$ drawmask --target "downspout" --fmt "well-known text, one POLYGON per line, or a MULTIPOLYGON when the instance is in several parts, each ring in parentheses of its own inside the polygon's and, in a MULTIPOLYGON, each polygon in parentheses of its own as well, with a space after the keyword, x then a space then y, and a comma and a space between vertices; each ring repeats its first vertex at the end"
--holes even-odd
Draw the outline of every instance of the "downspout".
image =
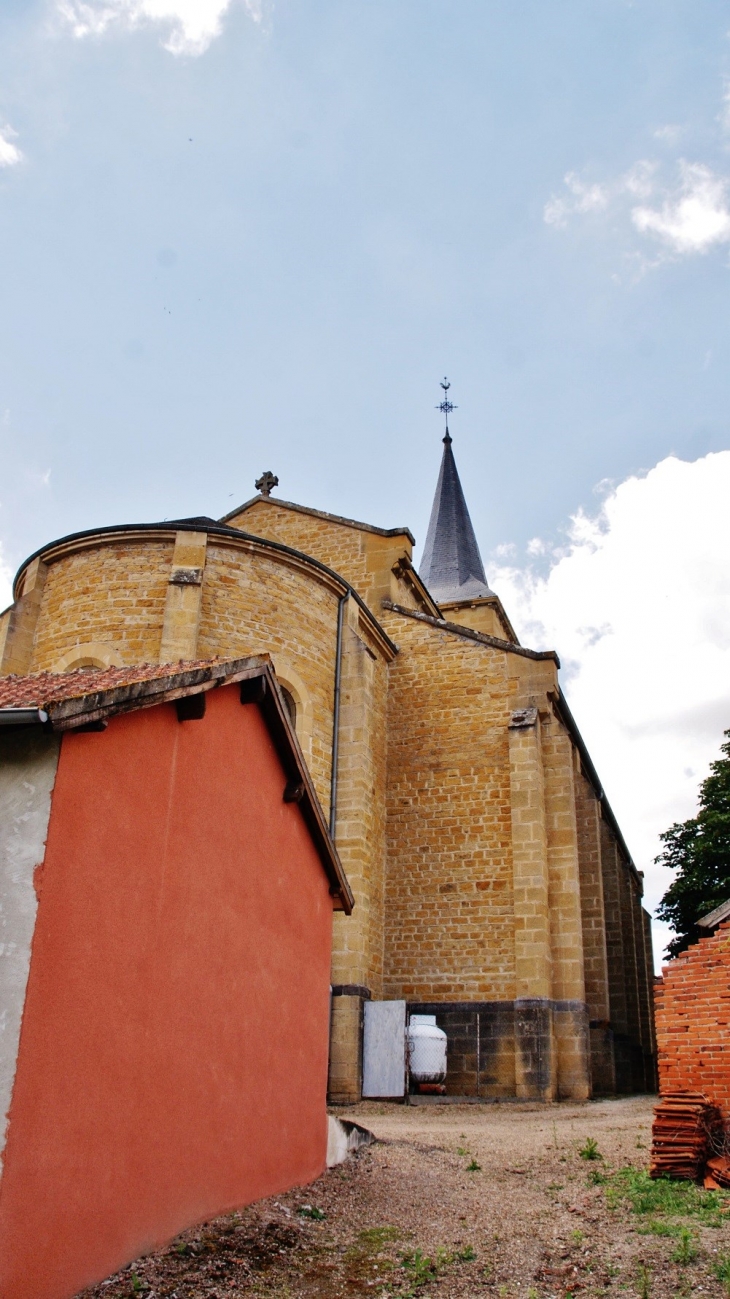
POLYGON ((31 707, 5 707, 0 709, 0 726, 14 727, 48 723, 48 713, 43 709, 31 707))
POLYGON ((338 607, 333 712, 333 727, 329 826, 331 838, 335 840, 336 813, 337 809, 337 789, 339 734, 342 652, 342 639, 344 615, 344 607, 349 595, 349 590, 340 597, 338 607))

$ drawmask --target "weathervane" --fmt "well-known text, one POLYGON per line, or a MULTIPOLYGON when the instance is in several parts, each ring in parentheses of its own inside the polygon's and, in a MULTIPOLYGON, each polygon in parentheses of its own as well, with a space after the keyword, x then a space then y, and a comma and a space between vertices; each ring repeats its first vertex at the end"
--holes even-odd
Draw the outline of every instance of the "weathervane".
POLYGON ((448 394, 451 384, 445 376, 440 385, 444 392, 444 398, 436 408, 440 410, 444 415, 445 419, 445 435, 443 439, 444 443, 450 444, 452 440, 449 432, 448 421, 449 414, 458 407, 451 403, 448 397, 448 394))

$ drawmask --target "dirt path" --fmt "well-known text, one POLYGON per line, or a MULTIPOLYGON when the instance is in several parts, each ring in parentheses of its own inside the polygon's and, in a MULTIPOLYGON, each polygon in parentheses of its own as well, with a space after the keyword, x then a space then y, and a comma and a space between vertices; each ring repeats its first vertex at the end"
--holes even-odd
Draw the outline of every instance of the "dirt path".
POLYGON ((168 1250, 149 1257, 85 1294, 85 1299, 111 1299, 144 1294, 146 1299, 245 1296, 334 1299, 338 1296, 408 1296, 437 1299, 490 1296, 496 1299, 562 1299, 566 1296, 636 1295, 638 1299, 728 1299, 729 1289, 714 1273, 725 1254, 730 1278, 730 1215, 722 1214, 723 1197, 701 1195, 689 1186, 645 1184, 642 1174, 648 1163, 652 1101, 644 1097, 588 1104, 408 1107, 364 1103, 345 1114, 371 1129, 380 1141, 307 1188, 264 1202, 184 1235, 168 1250), (602 1158, 586 1159, 579 1154, 593 1141, 602 1158))

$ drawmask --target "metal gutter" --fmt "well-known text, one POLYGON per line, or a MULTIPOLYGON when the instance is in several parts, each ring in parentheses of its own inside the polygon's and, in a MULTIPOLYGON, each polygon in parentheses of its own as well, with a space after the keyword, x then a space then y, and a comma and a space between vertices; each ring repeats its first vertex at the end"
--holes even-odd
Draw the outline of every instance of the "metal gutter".
POLYGON ((42 709, 38 708, 9 707, 0 709, 0 726, 24 726, 44 724, 48 722, 48 713, 42 709))
POLYGON ((337 801, 340 705, 341 683, 342 643, 344 612, 344 607, 349 595, 345 594, 340 598, 338 606, 336 644, 333 714, 333 732, 331 766, 330 810, 329 821, 329 827, 331 838, 335 841, 337 801))

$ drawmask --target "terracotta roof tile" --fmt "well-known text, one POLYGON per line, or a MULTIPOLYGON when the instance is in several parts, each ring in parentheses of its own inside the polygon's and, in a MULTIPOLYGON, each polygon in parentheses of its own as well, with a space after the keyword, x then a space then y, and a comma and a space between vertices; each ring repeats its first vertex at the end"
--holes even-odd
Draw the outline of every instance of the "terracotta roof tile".
POLYGON ((45 672, 23 676, 11 675, 0 677, 0 708, 19 707, 45 707, 50 704, 86 696, 100 692, 208 667, 213 663, 221 664, 238 660, 215 658, 166 664, 144 664, 103 668, 79 668, 63 673, 45 672))

